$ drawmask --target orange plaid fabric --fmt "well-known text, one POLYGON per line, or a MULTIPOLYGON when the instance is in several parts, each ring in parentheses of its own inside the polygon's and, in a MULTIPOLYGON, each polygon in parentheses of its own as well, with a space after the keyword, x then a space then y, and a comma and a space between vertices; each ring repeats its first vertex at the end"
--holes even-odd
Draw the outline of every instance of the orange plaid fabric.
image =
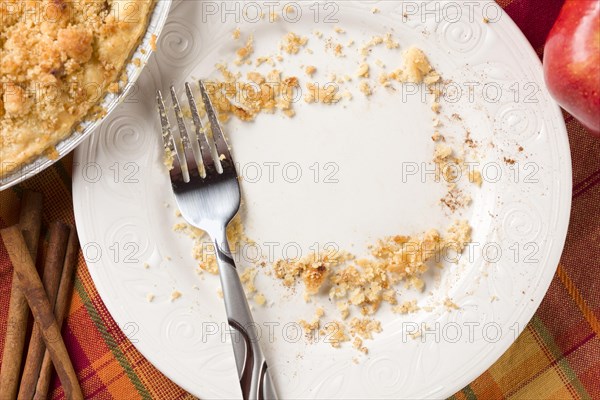
MULTIPOLYGON (((574 163, 574 181, 572 218, 565 249, 558 271, 540 308, 516 342, 492 367, 464 389, 454 395, 452 399, 600 399, 600 260, 600 140, 593 139, 572 117, 565 114, 574 163)), ((69 315, 63 327, 63 334, 87 399, 190 399, 194 398, 163 375, 138 352, 113 320, 99 297, 80 254, 69 315)), ((44 193, 44 222, 60 220, 74 224, 71 188, 71 156, 19 186, 0 193, 0 228, 17 223, 20 196, 25 187, 44 193)), ((540 54, 548 31, 562 4, 561 0, 544 1, 540 0, 499 0, 499 4, 515 19, 540 54)), ((0 347, 4 345, 12 269, 5 248, 0 241, 0 347)), ((51 394, 51 399, 64 399, 64 394, 55 376, 51 394)))

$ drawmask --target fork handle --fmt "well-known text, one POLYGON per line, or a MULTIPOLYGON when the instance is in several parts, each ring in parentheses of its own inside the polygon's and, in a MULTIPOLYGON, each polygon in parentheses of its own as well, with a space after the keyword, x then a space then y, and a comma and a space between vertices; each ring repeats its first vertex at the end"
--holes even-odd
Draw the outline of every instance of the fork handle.
POLYGON ((244 400, 277 400, 278 397, 268 370, 267 362, 261 349, 254 322, 246 298, 234 261, 231 257, 226 235, 224 231, 214 239, 214 242, 220 274, 222 289, 229 325, 239 333, 239 335, 232 335, 232 342, 242 394, 244 400))

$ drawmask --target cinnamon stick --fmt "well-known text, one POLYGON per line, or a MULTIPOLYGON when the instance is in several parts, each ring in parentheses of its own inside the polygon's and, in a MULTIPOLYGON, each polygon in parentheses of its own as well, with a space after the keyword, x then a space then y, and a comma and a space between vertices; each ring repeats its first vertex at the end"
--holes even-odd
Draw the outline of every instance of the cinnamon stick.
MULTIPOLYGON (((43 271, 42 282, 51 307, 54 307, 68 243, 70 231, 70 227, 62 222, 53 222, 49 229, 49 240, 46 258, 43 271)), ((18 400, 29 400, 33 399, 34 394, 42 363, 45 352, 45 346, 39 324, 35 323, 30 340, 24 369, 21 377, 21 381, 18 396, 18 400)))
POLYGON ((41 193, 36 192, 29 190, 25 190, 22 197, 22 203, 19 220, 19 226, 32 259, 36 259, 39 240, 40 236, 42 215, 43 197, 41 193))
MULTIPOLYGON (((0 400, 10 400, 16 398, 19 381, 22 359, 29 314, 29 310, 26 299, 19 287, 19 282, 15 273, 13 273, 8 315, 6 336, 2 359, 2 367, 0 371, 0 400)), ((36 260, 42 217, 42 194, 31 191, 25 191, 22 197, 19 226, 31 259, 36 260)))
POLYGON ((67 399, 83 400, 83 395, 70 359, 53 312, 45 293, 41 280, 30 255, 29 255, 25 241, 18 227, 14 226, 0 231, 3 240, 16 273, 19 283, 35 319, 41 330, 43 338, 59 377, 67 399))
MULTIPOLYGON (((55 305, 54 311, 58 326, 61 327, 67 314, 71 297, 73 283, 74 273, 76 269, 79 252, 79 244, 75 228, 72 228, 70 234, 59 287, 55 305)), ((34 400, 47 400, 53 369, 50 353, 46 350, 43 360, 34 396, 34 400)))

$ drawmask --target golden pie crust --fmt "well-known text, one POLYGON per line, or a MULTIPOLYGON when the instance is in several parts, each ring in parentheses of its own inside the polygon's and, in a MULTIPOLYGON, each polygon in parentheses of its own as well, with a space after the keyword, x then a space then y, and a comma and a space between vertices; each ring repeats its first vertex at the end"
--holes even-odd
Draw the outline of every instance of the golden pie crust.
POLYGON ((80 1, 54 0, 3 0, 0 4, 0 176, 9 174, 42 154, 52 154, 56 144, 70 135, 77 124, 95 111, 109 89, 113 90, 132 52, 146 31, 154 0, 84 0, 80 1))

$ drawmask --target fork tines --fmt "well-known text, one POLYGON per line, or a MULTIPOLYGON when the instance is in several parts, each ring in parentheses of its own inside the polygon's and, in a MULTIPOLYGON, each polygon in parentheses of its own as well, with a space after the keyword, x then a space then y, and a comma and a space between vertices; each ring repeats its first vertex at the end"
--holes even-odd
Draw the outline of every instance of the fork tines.
POLYGON ((171 85, 170 90, 173 106, 179 132, 172 132, 161 91, 157 90, 157 98, 158 108, 162 130, 163 143, 166 151, 173 155, 173 168, 170 172, 172 183, 182 182, 187 183, 194 179, 211 179, 218 175, 226 175, 235 174, 235 170, 229 149, 216 113, 203 81, 199 81, 199 86, 211 133, 211 137, 207 136, 208 126, 204 128, 190 84, 185 83, 185 92, 189 105, 194 128, 189 134, 174 86, 171 85))

